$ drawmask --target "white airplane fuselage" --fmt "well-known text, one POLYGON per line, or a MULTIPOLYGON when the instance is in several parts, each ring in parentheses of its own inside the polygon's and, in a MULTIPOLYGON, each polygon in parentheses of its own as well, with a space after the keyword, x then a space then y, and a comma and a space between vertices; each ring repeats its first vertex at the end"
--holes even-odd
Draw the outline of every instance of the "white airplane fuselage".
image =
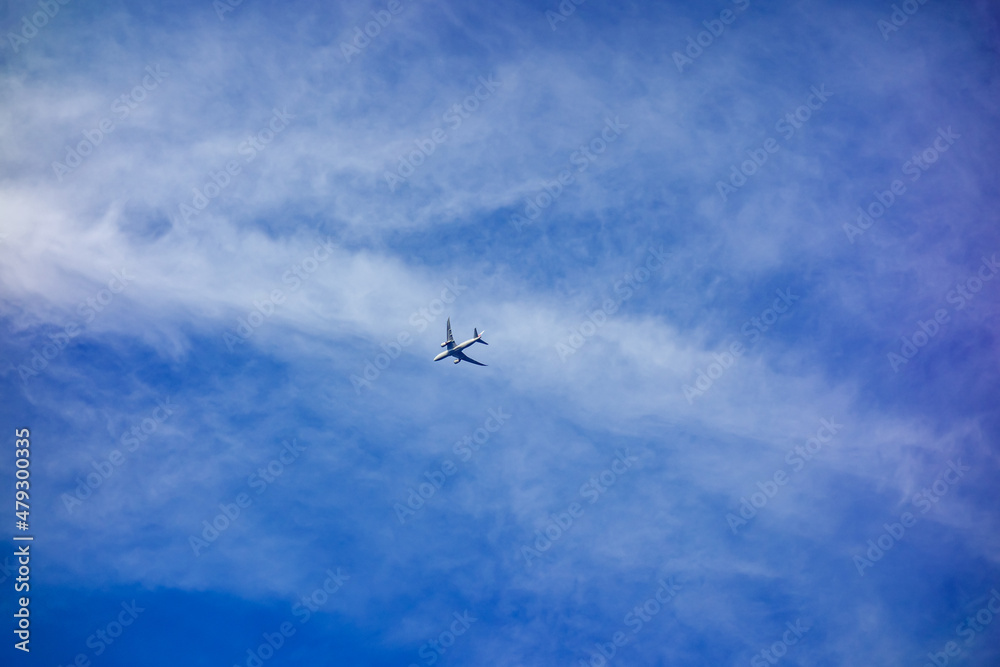
POLYGON ((460 344, 457 344, 450 349, 440 353, 433 360, 436 361, 441 360, 449 356, 454 356, 455 351, 460 351, 471 346, 472 345, 477 342, 478 338, 472 338, 460 344))

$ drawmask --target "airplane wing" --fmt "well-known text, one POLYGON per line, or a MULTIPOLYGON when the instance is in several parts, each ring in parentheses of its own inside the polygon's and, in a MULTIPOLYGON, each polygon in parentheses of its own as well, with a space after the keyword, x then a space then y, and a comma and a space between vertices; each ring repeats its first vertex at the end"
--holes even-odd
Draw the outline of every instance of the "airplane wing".
POLYGON ((471 363, 475 365, 484 366, 488 365, 476 361, 468 357, 463 351, 459 350, 452 355, 464 361, 471 363))
POLYGON ((447 337, 446 341, 442 345, 442 347, 446 347, 450 350, 455 346, 450 323, 450 318, 448 318, 447 323, 447 337))

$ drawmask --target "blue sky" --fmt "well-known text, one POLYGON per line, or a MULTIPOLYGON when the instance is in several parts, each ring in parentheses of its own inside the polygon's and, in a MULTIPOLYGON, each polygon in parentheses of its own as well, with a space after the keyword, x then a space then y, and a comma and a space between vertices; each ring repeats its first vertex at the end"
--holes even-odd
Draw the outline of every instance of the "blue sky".
POLYGON ((30 655, 14 648, 15 516, 0 560, 6 665, 695 665, 996 664, 1000 658, 1000 493, 997 488, 1000 298, 997 168, 1000 15, 989 0, 907 2, 504 3, 482 7, 446 2, 302 3, 43 3, 14 0, 0 9, 0 298, 2 417, 11 452, 0 459, 4 503, 14 504, 14 429, 31 429, 30 655), (486 330, 471 356, 489 367, 433 362, 450 316, 457 341, 486 330))

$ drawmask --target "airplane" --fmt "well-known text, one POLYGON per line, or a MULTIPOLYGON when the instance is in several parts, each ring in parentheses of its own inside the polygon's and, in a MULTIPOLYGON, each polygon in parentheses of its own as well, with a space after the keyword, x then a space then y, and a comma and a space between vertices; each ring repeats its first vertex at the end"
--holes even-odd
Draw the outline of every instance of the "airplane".
POLYGON ((447 325, 447 340, 441 344, 441 347, 447 347, 447 350, 437 355, 433 360, 436 361, 443 359, 449 356, 455 357, 454 363, 457 364, 464 361, 481 366, 488 366, 467 357, 463 350, 477 342, 488 345, 488 343, 481 338, 482 334, 474 327, 474 337, 460 344, 456 344, 453 338, 450 322, 450 318, 448 318, 447 325))

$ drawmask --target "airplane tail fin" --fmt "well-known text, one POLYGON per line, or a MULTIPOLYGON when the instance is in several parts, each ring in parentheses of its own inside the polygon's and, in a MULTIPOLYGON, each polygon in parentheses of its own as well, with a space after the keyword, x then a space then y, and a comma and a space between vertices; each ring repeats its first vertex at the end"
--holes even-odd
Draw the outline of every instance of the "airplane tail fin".
POLYGON ((484 334, 482 334, 478 332, 477 328, 474 327, 474 337, 478 343, 479 342, 488 345, 488 343, 480 338, 484 334))

